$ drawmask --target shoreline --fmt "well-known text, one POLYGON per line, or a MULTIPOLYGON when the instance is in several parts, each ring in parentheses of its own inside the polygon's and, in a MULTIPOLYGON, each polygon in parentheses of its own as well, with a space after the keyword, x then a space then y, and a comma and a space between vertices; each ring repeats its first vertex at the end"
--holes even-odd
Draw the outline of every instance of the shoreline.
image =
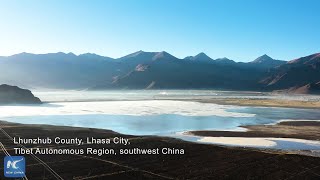
POLYGON ((279 151, 285 153, 290 153, 311 156, 315 156, 320 158, 320 121, 309 121, 305 120, 301 121, 280 121, 276 124, 262 125, 257 125, 239 126, 246 129, 246 131, 212 131, 208 130, 202 131, 188 131, 183 133, 184 135, 197 138, 198 143, 205 143, 224 146, 229 147, 244 147, 263 150, 267 149, 271 151, 279 151))
MULTIPOLYGON (((229 138, 227 137, 236 138, 253 138, 286 139, 290 139, 312 141, 316 141, 320 143, 320 120, 281 120, 274 124, 258 125, 254 125, 240 126, 234 130, 207 130, 185 131, 172 136, 154 135, 136 135, 124 134, 111 130, 107 129, 95 128, 91 128, 72 126, 67 126, 40 124, 29 124, 17 123, 0 120, 0 127, 9 127, 19 126, 33 128, 43 128, 49 130, 67 130, 71 129, 75 131, 80 130, 88 130, 96 132, 105 132, 109 133, 113 135, 117 135, 129 137, 158 138, 173 139, 173 140, 189 142, 193 144, 202 144, 206 141, 191 141, 186 138, 181 138, 181 136, 186 136, 202 138, 218 137, 229 138)), ((278 152, 285 153, 290 151, 279 149, 266 149, 259 147, 252 146, 251 149, 255 151, 266 151, 271 153, 278 152)), ((217 144, 212 143, 209 145, 217 146, 221 146, 227 148, 238 148, 240 149, 247 147, 239 145, 235 145, 217 144)))
POLYGON ((211 99, 202 99, 196 100, 196 102, 207 103, 213 103, 223 105, 231 105, 242 106, 263 107, 273 107, 288 108, 292 108, 313 109, 320 109, 320 101, 304 101, 298 100, 278 99, 268 99, 248 98, 213 98, 211 99))
MULTIPOLYGON (((41 104, 19 104, 15 103, 9 104, 0 104, 0 106, 15 106, 26 105, 37 106, 42 104, 61 103, 85 102, 99 102, 122 101, 158 101, 156 100, 163 101, 167 100, 178 101, 184 101, 204 103, 209 103, 221 105, 249 106, 250 107, 269 107, 290 108, 313 109, 320 109, 320 94, 319 98, 310 100, 301 100, 286 98, 280 98, 276 99, 276 96, 269 95, 263 98, 247 97, 231 97, 225 96, 227 97, 204 97, 184 98, 164 97, 159 96, 159 97, 154 96, 153 98, 123 99, 100 99, 78 100, 67 100, 63 101, 55 100, 53 101, 43 100, 41 104)), ((260 92, 254 92, 257 93, 262 93, 260 92)))
POLYGON ((320 121, 308 121, 306 120, 302 121, 296 120, 298 121, 279 121, 278 123, 270 125, 257 125, 239 126, 248 130, 244 131, 189 131, 185 133, 188 134, 203 137, 252 137, 275 138, 290 138, 310 140, 315 140, 320 141, 320 121))
POLYGON ((320 109, 320 101, 307 101, 297 100, 283 99, 253 98, 231 98, 225 97, 227 98, 212 98, 208 99, 202 98, 199 99, 195 98, 186 99, 174 98, 166 98, 144 99, 131 99, 121 100, 123 99, 117 100, 113 99, 99 100, 93 100, 87 101, 83 100, 73 101, 43 101, 43 104, 57 103, 80 102, 97 102, 120 101, 154 101, 158 100, 160 101, 164 100, 181 101, 186 101, 204 103, 209 103, 221 105, 233 105, 238 106, 261 107, 269 107, 290 108, 313 109, 320 109))

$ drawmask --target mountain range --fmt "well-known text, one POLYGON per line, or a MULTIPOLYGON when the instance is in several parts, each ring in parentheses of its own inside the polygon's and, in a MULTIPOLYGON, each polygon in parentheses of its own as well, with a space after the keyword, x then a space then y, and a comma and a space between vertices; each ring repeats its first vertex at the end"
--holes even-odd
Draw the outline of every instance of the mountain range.
POLYGON ((239 90, 268 91, 281 90, 286 92, 301 93, 319 93, 320 85, 320 53, 310 55, 289 61, 275 60, 267 55, 263 55, 247 63, 240 62, 236 62, 227 58, 212 59, 204 53, 200 53, 196 55, 187 57, 180 59, 164 51, 160 52, 151 52, 137 51, 137 52, 115 59, 90 53, 78 55, 71 53, 60 53, 38 54, 22 53, 5 57, 0 57, 0 84, 11 84, 20 86, 26 88, 83 89, 95 90, 108 89, 206 89, 239 90))

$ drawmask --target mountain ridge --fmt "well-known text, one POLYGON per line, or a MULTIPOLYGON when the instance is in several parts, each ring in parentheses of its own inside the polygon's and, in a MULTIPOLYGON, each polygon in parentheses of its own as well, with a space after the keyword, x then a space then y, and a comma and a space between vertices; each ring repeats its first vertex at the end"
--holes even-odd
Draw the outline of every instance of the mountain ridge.
MULTIPOLYGON (((45 88, 68 89, 143 89, 211 89, 242 90, 269 91, 294 88, 299 87, 309 88, 308 83, 313 88, 312 84, 320 81, 319 66, 320 53, 317 53, 289 61, 276 60, 267 55, 263 55, 250 62, 236 62, 227 58, 223 58, 213 59, 204 53, 199 53, 195 56, 191 56, 181 59, 174 56, 165 51, 155 52, 146 52, 141 50, 116 59, 91 53, 87 53, 76 55, 72 53, 62 53, 64 52, 42 54, 22 53, 5 57, 0 57, 0 70, 3 74, 0 78, 0 83, 15 84, 24 87, 45 88)), ((317 92, 315 91, 305 91, 308 92, 317 92)))
MULTIPOLYGON (((147 54, 151 54, 155 55, 159 53, 165 53, 170 55, 178 59, 185 60, 187 60, 195 58, 199 59, 200 58, 206 58, 212 60, 217 60, 226 59, 230 60, 230 59, 226 57, 220 58, 215 58, 217 59, 212 58, 205 53, 203 52, 201 52, 193 56, 187 56, 183 58, 179 58, 165 51, 148 51, 138 50, 140 51, 133 52, 118 58, 115 58, 107 56, 101 55, 94 53, 86 52, 88 53, 82 53, 77 55, 72 52, 67 52, 69 53, 59 51, 61 52, 41 53, 38 54, 34 53, 23 52, 7 56, 0 56, 0 58, 8 58, 20 56, 25 56, 23 57, 30 56, 38 56, 57 55, 63 56, 78 57, 93 56, 111 59, 115 60, 119 60, 137 56, 137 55, 146 53, 147 54)), ((252 62, 265 55, 267 54, 265 54, 261 56, 252 61, 247 62, 237 61, 231 60, 237 63, 248 63, 252 62)), ((284 60, 280 60, 272 59, 278 61, 282 61, 284 60)), ((314 53, 316 54, 320 54, 320 53, 314 53)))
POLYGON ((260 56, 254 60, 248 63, 253 64, 260 67, 266 68, 270 68, 274 67, 279 66, 286 63, 286 61, 281 60, 277 60, 272 58, 266 54, 265 54, 261 56, 260 56))

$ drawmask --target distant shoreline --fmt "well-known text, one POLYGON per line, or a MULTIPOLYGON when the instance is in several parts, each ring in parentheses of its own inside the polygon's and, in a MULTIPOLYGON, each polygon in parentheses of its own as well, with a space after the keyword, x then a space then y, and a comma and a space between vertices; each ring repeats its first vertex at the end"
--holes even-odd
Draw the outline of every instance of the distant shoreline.
MULTIPOLYGON (((310 101, 294 100, 284 99, 250 98, 230 98, 226 97, 228 98, 207 98, 209 99, 201 98, 192 98, 188 99, 172 98, 156 98, 152 99, 148 98, 144 99, 105 99, 101 100, 97 99, 87 100, 81 100, 59 101, 45 101, 41 102, 44 104, 57 103, 80 102, 96 102, 117 101, 147 101, 160 100, 158 101, 164 100, 181 101, 185 101, 205 103, 209 103, 223 105, 247 106, 254 107, 268 107, 291 108, 314 109, 320 109, 320 101, 310 101)), ((10 104, 13 105, 18 105, 16 104, 10 104)))
POLYGON ((320 101, 303 101, 297 100, 277 99, 264 99, 244 98, 220 98, 212 99, 214 98, 210 99, 203 99, 197 100, 197 102, 206 103, 213 103, 223 105, 236 105, 241 106, 270 107, 293 108, 317 109, 320 109, 320 101))

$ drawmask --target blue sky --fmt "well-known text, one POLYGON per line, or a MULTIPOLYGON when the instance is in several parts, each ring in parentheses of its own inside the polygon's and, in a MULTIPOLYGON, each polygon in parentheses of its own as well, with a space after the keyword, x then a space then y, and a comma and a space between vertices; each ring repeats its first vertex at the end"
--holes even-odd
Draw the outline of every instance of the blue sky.
POLYGON ((267 54, 274 58, 288 60, 314 53, 320 52, 320 15, 319 11, 320 1, 315 0, 223 0, 81 0, 0 0, 0 55, 10 55, 22 52, 40 53, 57 52, 73 52, 77 54, 89 52, 112 57, 120 57, 139 50, 150 51, 166 51, 180 58, 190 55, 194 55, 200 52, 204 52, 213 58, 226 57, 239 61, 250 61, 263 54, 267 54))

